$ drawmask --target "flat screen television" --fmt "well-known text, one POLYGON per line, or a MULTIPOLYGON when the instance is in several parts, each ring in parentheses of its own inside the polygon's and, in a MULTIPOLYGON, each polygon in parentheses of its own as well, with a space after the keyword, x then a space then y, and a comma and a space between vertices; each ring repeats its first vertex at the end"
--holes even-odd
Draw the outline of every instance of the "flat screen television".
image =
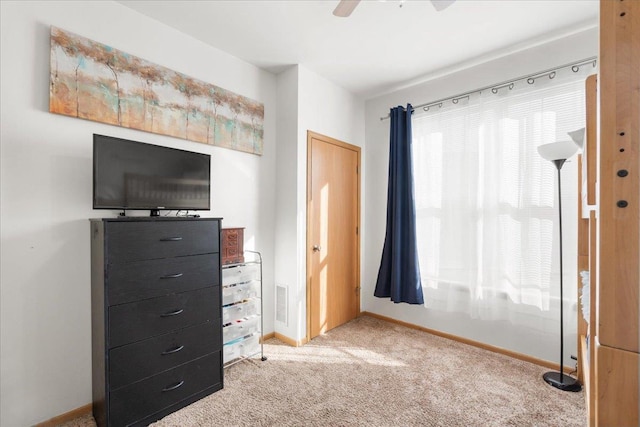
POLYGON ((158 210, 210 210, 210 155, 165 147, 118 138, 93 134, 93 209, 150 210, 152 215, 158 215, 158 210))

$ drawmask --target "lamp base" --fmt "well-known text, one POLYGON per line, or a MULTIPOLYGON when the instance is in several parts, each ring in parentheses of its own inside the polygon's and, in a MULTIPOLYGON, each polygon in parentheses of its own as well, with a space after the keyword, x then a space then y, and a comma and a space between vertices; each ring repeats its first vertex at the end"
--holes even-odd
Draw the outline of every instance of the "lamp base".
POLYGON ((566 374, 561 375, 559 372, 548 372, 543 375, 543 379, 550 385, 563 391, 577 392, 582 390, 582 387, 578 381, 570 376, 566 374))

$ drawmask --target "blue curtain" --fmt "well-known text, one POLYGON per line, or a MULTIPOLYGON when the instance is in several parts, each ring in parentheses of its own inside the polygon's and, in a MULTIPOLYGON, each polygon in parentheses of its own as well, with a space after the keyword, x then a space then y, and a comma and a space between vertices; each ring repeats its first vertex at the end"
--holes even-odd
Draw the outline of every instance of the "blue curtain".
POLYGON ((416 239, 416 233, 415 208, 413 186, 412 153, 411 147, 412 141, 411 118, 412 106, 408 103, 406 110, 400 106, 391 109, 390 116, 390 145, 386 231, 381 263, 374 293, 375 297, 389 298, 396 303, 424 304, 419 267, 416 239))

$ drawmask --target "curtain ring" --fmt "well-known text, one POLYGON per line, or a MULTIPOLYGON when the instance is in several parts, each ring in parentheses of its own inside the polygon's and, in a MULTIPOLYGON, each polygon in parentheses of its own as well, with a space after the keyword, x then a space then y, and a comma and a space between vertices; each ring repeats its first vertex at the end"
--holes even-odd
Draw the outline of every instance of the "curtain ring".
POLYGON ((513 82, 509 84, 509 90, 512 90, 514 88, 514 84, 513 82))
POLYGON ((530 78, 527 79, 527 83, 530 84, 530 85, 535 83, 535 79, 530 77, 530 78))
POLYGON ((441 101, 438 105, 439 108, 442 108, 442 104, 443 105, 441 101))
POLYGON ((592 64, 595 69, 596 65, 597 60, 593 60, 593 63, 592 64))
POLYGON ((498 89, 496 88, 492 88, 491 90, 493 94, 497 94, 498 93, 498 89))
POLYGON ((423 106, 423 110, 426 112, 429 111, 430 106, 429 108, 429 106, 425 106, 424 108, 423 106))
POLYGON ((455 98, 453 98, 452 101, 453 104, 458 104, 459 99, 455 98))
POLYGON ((572 66, 571 68, 574 73, 579 71, 579 69, 580 67, 576 65, 572 66))
POLYGON ((552 72, 548 75, 549 79, 551 79, 555 78, 556 74, 556 72, 554 71, 552 72))

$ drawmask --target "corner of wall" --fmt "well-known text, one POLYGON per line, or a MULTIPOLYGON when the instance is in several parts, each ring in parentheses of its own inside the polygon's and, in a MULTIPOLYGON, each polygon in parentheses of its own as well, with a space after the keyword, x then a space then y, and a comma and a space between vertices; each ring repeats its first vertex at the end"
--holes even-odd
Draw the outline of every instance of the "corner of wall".
POLYGON ((298 340, 300 334, 296 322, 298 317, 295 303, 298 299, 297 285, 298 281, 297 272, 300 268, 297 256, 298 249, 297 206, 298 181, 297 177, 298 149, 297 137, 298 133, 299 97, 299 65, 294 65, 277 75, 277 119, 276 132, 277 136, 276 151, 276 208, 275 231, 275 284, 286 291, 280 292, 280 298, 275 300, 276 317, 280 319, 274 322, 275 333, 298 340), (286 311, 278 316, 278 311, 286 311))

